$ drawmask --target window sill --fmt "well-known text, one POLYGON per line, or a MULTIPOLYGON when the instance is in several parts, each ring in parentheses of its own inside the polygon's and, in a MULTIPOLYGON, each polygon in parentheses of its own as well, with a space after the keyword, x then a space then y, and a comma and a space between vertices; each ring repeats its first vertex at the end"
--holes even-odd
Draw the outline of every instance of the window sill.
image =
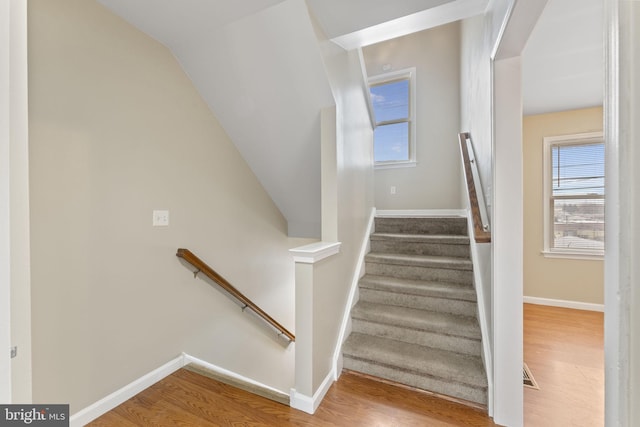
POLYGON ((604 260, 604 254, 600 252, 584 252, 562 251, 555 251, 545 250, 540 253, 546 258, 568 259, 585 260, 604 260))
POLYGON ((418 162, 414 161, 409 161, 407 162, 397 162, 379 163, 375 163, 374 165, 374 169, 386 169, 405 168, 416 167, 418 162))

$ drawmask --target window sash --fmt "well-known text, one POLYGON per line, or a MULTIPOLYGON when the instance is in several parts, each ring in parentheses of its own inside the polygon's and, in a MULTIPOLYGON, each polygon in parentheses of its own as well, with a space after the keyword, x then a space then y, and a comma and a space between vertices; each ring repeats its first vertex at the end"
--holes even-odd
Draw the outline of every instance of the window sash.
POLYGON ((411 79, 408 77, 405 78, 388 80, 370 85, 370 91, 372 95, 372 101, 376 126, 403 121, 410 121, 412 115, 411 106, 411 79), (387 87, 396 87, 401 89, 402 93, 394 92, 388 92, 383 89, 387 87), (379 103, 375 100, 379 97, 383 97, 386 95, 390 100, 379 103), (406 83, 406 87, 396 85, 406 83), (384 106, 385 102, 389 105, 384 106), (381 120, 382 116, 386 119, 381 120))
POLYGON ((591 196, 558 196, 550 198, 552 219, 552 250, 580 252, 584 251, 591 252, 604 252, 604 195, 593 195, 591 196))
POLYGON ((552 196, 569 195, 604 194, 604 144, 600 142, 591 142, 587 143, 557 143, 551 145, 552 179, 552 196))
POLYGON ((411 131, 409 121, 400 121, 377 126, 374 132, 374 158, 379 159, 386 159, 384 160, 376 160, 377 163, 405 162, 410 161, 411 157, 409 141, 411 137, 410 133, 411 131), (385 144, 379 144, 382 136, 385 140, 385 144))
POLYGON ((549 137, 545 137, 543 146, 544 156, 544 199, 544 244, 543 255, 550 256, 599 258, 604 254, 604 182, 605 178, 604 165, 603 136, 601 131, 581 134, 549 137), (576 156, 576 162, 554 162, 554 155, 558 153, 562 156, 564 151, 565 155, 571 154, 571 150, 583 157, 576 156), (594 162, 586 156, 592 149, 580 154, 579 147, 593 145, 597 157, 594 162), (588 204, 593 204, 594 208, 589 208, 588 204), (558 177, 562 180, 558 186, 558 177), (585 208, 586 212, 579 211, 585 208))
MULTIPOLYGON (((372 77, 369 80, 369 91, 371 98, 371 111, 375 126, 374 133, 374 162, 376 167, 394 167, 415 166, 416 158, 415 135, 415 68, 401 70, 372 77), (375 96, 375 88, 385 85, 401 83, 407 81, 406 96, 406 103, 402 103, 398 114, 390 117, 380 114, 376 115, 375 96), (393 127, 406 122, 406 137, 402 141, 402 150, 398 151, 398 157, 388 156, 383 160, 378 155, 383 152, 389 152, 394 142, 389 140, 386 148, 381 149, 379 137, 380 131, 378 130, 388 126, 393 127), (378 120, 380 116, 383 120, 378 120)), ((389 132, 390 128, 384 131, 389 132)))

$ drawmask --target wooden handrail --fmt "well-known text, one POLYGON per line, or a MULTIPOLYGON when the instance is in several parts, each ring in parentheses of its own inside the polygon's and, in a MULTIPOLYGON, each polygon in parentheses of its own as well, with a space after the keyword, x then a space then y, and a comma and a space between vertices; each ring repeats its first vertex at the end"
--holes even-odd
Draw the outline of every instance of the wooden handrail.
POLYGON ((259 316, 291 341, 295 341, 295 336, 265 312, 252 301, 233 286, 225 279, 190 251, 186 249, 181 248, 177 250, 176 256, 183 259, 197 269, 194 274, 201 272, 221 287, 245 306, 242 308, 249 308, 259 316))
POLYGON ((467 139, 470 139, 470 133, 460 133, 459 138, 460 146, 464 168, 464 172, 467 185, 473 224, 474 238, 477 243, 491 243, 491 232, 484 226, 480 207, 480 203, 478 199, 478 194, 476 190, 476 184, 474 179, 470 157, 467 145, 467 139))

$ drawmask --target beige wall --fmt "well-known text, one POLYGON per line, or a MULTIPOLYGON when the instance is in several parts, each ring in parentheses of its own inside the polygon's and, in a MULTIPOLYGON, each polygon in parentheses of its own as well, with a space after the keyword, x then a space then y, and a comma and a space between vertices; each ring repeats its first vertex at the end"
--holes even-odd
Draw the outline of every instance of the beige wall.
POLYGON ((457 141, 460 119, 460 32, 458 23, 453 23, 367 47, 363 49, 367 72, 370 77, 384 73, 382 66, 389 63, 394 71, 416 66, 417 103, 416 108, 416 138, 417 166, 413 168, 379 169, 375 170, 375 204, 378 209, 441 209, 460 208, 461 193, 460 162, 457 141), (390 186, 396 186, 396 195, 390 195, 390 186))
POLYGON ((524 196, 524 296, 599 304, 603 304, 603 260, 584 260, 545 258, 542 254, 543 242, 543 137, 603 130, 602 107, 538 115, 526 116, 523 123, 524 196))
POLYGON ((31 0, 29 4, 29 57, 31 238, 33 333, 33 401, 70 403, 72 414, 185 352, 288 393, 293 383, 293 346, 283 347, 272 333, 203 280, 196 280, 174 255, 178 247, 190 248, 287 328, 294 329, 293 263, 287 249, 300 244, 286 238, 286 222, 168 50, 91 0, 31 0), (151 227, 152 209, 170 209, 170 227, 151 227))

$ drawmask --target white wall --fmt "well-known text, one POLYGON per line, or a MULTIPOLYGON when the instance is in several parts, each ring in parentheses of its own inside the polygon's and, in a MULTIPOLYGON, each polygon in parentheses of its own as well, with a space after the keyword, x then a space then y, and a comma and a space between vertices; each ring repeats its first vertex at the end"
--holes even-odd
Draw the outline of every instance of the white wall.
POLYGON ((417 163, 416 168, 375 169, 375 204, 378 209, 457 209, 461 207, 461 167, 457 136, 460 120, 460 83, 459 79, 460 57, 460 32, 458 23, 453 23, 362 48, 369 77, 390 71, 416 67, 416 141, 417 163), (390 192, 390 186, 396 186, 396 195, 390 192), (391 70, 383 71, 385 65, 391 65, 391 70))
POLYGON ((355 275, 358 258, 362 242, 366 235, 369 216, 373 207, 372 128, 368 113, 364 79, 359 54, 355 50, 347 52, 328 41, 317 29, 324 60, 336 103, 335 114, 335 147, 323 147, 323 152, 330 154, 323 158, 323 188, 323 206, 328 203, 329 209, 323 209, 323 215, 336 216, 332 218, 323 218, 323 239, 334 239, 341 242, 340 253, 313 265, 313 371, 312 394, 316 392, 321 383, 332 371, 334 354, 337 346, 342 345, 338 341, 341 323, 347 303, 350 286, 355 275), (324 162, 333 156, 334 164, 324 162))
MULTIPOLYGON (((490 58, 491 50, 490 40, 487 31, 487 20, 483 15, 463 20, 461 27, 461 59, 460 72, 461 84, 460 88, 461 104, 461 121, 459 131, 470 133, 477 161, 480 178, 488 208, 489 215, 491 215, 491 205, 493 197, 492 178, 492 97, 491 62, 490 58)), ((468 205, 468 200, 464 200, 464 206, 468 205)))
POLYGON ((490 411, 497 423, 512 426, 522 425, 522 387, 520 382, 522 355, 522 230, 521 182, 521 135, 518 131, 521 120, 521 104, 519 68, 519 59, 502 61, 494 79, 492 59, 507 23, 514 1, 510 0, 490 1, 485 16, 466 19, 462 25, 461 46, 461 130, 470 132, 485 195, 492 212, 492 254, 485 252, 480 264, 486 266, 491 265, 491 273, 481 272, 483 276, 491 275, 491 289, 485 289, 485 296, 491 298, 492 328, 490 332, 494 371, 493 394, 490 398, 490 411), (511 162, 516 162, 514 167, 510 167, 511 162))
POLYGON ((72 414, 178 356, 182 351, 285 392, 293 385, 294 346, 283 347, 274 334, 207 283, 194 277, 174 256, 178 247, 191 249, 290 331, 294 324, 294 265, 287 249, 300 244, 287 238, 287 223, 168 49, 91 0, 34 0, 29 2, 29 76, 32 304, 34 402, 70 402, 72 414), (151 227, 152 209, 169 209, 170 227, 151 227))
MULTIPOLYGON (((484 16, 478 16, 464 20, 461 24, 461 64, 460 69, 461 89, 461 123, 459 131, 470 133, 484 194, 488 213, 491 218, 492 212, 491 208, 493 195, 492 176, 492 162, 491 91, 490 47, 485 33, 486 23, 484 16)), ((485 320, 487 327, 486 333, 492 346, 493 341, 492 298, 492 273, 491 266, 492 260, 490 244, 477 245, 479 255, 475 261, 478 267, 478 274, 482 279, 481 283, 483 300, 478 302, 484 305, 485 320)), ((462 206, 469 210, 469 201, 464 190, 463 193, 462 206)))

